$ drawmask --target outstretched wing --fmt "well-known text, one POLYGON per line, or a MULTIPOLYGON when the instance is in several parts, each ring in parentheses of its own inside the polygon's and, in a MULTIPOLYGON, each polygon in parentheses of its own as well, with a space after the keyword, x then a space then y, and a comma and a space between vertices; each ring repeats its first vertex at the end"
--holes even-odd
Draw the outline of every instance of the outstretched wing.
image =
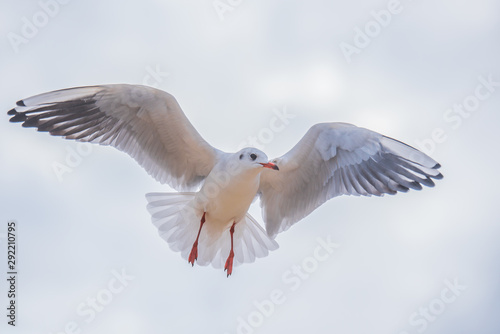
POLYGON ((422 185, 434 187, 433 179, 441 179, 442 175, 438 170, 439 164, 423 153, 408 145, 375 132, 349 124, 341 123, 322 123, 313 126, 292 150, 276 160, 280 172, 262 171, 259 193, 267 232, 271 237, 283 231, 310 213, 327 200, 340 195, 372 195, 395 194, 399 191, 405 192, 411 189, 421 190, 422 185))
POLYGON ((22 122, 23 127, 35 127, 40 131, 48 131, 50 134, 80 141, 98 143, 102 145, 111 145, 133 157, 148 173, 161 183, 166 183, 177 189, 195 189, 204 178, 209 174, 221 152, 209 145, 195 129, 186 117, 174 97, 168 93, 146 86, 120 84, 82 87, 65 89, 37 95, 17 102, 17 107, 7 113, 12 116, 10 122, 22 122))

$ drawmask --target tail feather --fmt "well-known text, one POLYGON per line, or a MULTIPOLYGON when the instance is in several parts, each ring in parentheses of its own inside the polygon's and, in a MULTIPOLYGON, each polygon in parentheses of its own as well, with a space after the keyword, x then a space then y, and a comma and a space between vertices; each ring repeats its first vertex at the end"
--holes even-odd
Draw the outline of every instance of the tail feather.
MULTIPOLYGON (((194 198, 194 193, 171 193, 167 194, 159 193, 150 193, 146 195, 149 204, 146 206, 152 217, 152 222, 158 229, 159 234, 163 239, 167 241, 172 250, 178 252, 183 250, 186 245, 187 241, 178 237, 180 233, 187 229, 181 229, 179 223, 179 211, 194 198)), ((194 230, 194 225, 190 228, 194 230)))
MULTIPOLYGON (((168 244, 173 251, 180 252, 182 257, 187 260, 199 229, 201 217, 204 212, 195 210, 192 204, 196 193, 150 193, 146 195, 148 202, 147 209, 151 214, 153 223, 158 229, 159 234, 168 244)), ((233 237, 234 251, 234 266, 244 263, 252 263, 255 259, 267 256, 269 252, 278 248, 278 244, 268 236, 264 229, 248 213, 244 218, 236 224, 233 237)), ((210 235, 205 227, 201 231, 198 246, 198 256, 197 263, 202 266, 211 265, 216 268, 222 268, 230 251, 230 235, 229 228, 218 235, 210 235)))

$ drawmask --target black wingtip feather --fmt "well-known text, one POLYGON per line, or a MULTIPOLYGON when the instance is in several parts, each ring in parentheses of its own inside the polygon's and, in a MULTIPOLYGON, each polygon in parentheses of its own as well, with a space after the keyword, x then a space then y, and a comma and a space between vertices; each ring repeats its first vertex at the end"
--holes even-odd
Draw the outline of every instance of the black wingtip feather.
POLYGON ((421 181, 423 185, 427 186, 428 187, 434 187, 435 185, 435 184, 432 180, 431 178, 427 177, 427 178, 421 181))
POLYGON ((21 122, 25 121, 27 117, 26 116, 25 114, 18 113, 16 114, 11 119, 10 117, 10 122, 21 122))
POLYGON ((38 121, 39 120, 31 118, 33 119, 28 119, 21 125, 24 127, 37 127, 38 125, 38 121))
POLYGON ((433 169, 437 169, 441 168, 441 166, 438 162, 434 167, 431 168, 433 169))
POLYGON ((410 183, 412 189, 417 190, 422 190, 423 188, 421 184, 415 181, 414 181, 410 183))
POLYGON ((14 109, 16 108, 14 108, 10 110, 6 113, 9 115, 14 115, 18 112, 14 109))
POLYGON ((16 102, 17 107, 18 106, 25 107, 26 106, 23 100, 20 100, 16 102))
POLYGON ((409 190, 409 188, 398 184, 396 188, 399 191, 404 192, 408 192, 409 190))
POLYGON ((444 178, 443 174, 439 173, 439 174, 435 176, 430 176, 433 178, 439 180, 444 178))

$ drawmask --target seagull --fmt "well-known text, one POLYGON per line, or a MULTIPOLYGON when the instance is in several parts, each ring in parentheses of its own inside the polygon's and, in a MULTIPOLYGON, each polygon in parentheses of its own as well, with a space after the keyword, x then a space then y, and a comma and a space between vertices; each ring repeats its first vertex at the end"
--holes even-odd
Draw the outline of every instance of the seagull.
POLYGON ((213 147, 203 139, 187 118, 175 98, 167 92, 142 85, 113 84, 70 88, 44 93, 18 101, 17 106, 8 112, 11 122, 21 122, 23 127, 30 127, 69 139, 112 146, 130 155, 158 182, 169 185, 179 192, 146 194, 147 208, 160 235, 173 251, 177 252, 192 265, 211 265, 216 268, 223 268, 229 278, 235 265, 253 262, 279 247, 274 238, 308 215, 328 200, 341 195, 383 196, 434 185, 433 179, 441 179, 440 166, 436 161, 413 147, 373 131, 345 123, 322 123, 313 125, 296 145, 283 156, 270 160, 262 150, 249 147, 234 153, 227 153, 213 147), (256 197, 260 199, 265 229, 247 212, 256 197))

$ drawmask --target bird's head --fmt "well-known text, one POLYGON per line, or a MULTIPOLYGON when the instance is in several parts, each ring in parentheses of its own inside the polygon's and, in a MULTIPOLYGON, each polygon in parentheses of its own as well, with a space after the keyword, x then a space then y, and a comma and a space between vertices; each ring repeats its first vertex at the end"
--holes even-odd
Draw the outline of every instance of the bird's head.
POLYGON ((245 167, 252 168, 267 168, 275 170, 279 170, 278 166, 274 163, 270 162, 266 154, 263 152, 255 148, 244 148, 235 154, 240 164, 245 167))

